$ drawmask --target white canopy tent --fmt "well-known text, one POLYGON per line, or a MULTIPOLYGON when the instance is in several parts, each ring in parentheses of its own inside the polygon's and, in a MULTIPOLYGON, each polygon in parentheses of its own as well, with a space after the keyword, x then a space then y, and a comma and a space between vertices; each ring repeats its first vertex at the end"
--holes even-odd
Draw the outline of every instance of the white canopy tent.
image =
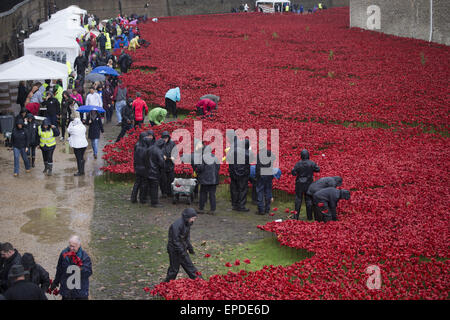
POLYGON ((55 13, 51 15, 51 18, 58 17, 63 15, 72 14, 83 16, 87 14, 87 11, 78 7, 79 6, 72 5, 64 9, 60 10, 55 13))
POLYGON ((79 16, 75 15, 68 15, 64 16, 61 16, 57 18, 52 18, 47 21, 40 24, 39 27, 41 29, 57 24, 62 25, 60 24, 64 24, 69 28, 74 28, 81 27, 81 21, 79 16))
MULTIPOLYGON (((33 55, 37 56, 58 62, 66 64, 66 62, 70 62, 72 64, 78 55, 81 49, 77 42, 73 39, 66 37, 59 36, 55 34, 50 33, 41 37, 30 39, 26 39, 24 42, 24 55, 33 55)), ((67 72, 67 65, 66 67, 66 74, 67 72)))
POLYGON ((50 79, 54 80, 61 79, 63 83, 63 88, 66 89, 68 79, 67 66, 61 63, 52 61, 32 55, 26 55, 17 59, 0 65, 0 83, 8 82, 27 81, 25 80, 43 81, 46 79, 50 79))
POLYGON ((67 28, 65 24, 57 24, 53 25, 50 25, 47 27, 32 33, 29 37, 31 39, 47 36, 50 33, 56 34, 60 36, 65 36, 72 39, 75 39, 85 34, 86 30, 80 26, 81 27, 75 28, 67 28))

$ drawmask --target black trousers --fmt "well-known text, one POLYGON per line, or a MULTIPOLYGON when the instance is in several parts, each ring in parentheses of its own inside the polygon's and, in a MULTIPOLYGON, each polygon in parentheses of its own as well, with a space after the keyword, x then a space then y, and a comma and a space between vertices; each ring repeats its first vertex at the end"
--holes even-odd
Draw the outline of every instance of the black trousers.
POLYGON ((165 283, 175 279, 179 271, 180 264, 190 278, 195 279, 198 277, 197 270, 193 264, 188 254, 186 253, 181 254, 172 250, 168 250, 170 265, 168 269, 166 278, 165 283))
POLYGON ((308 220, 312 220, 313 219, 312 212, 312 198, 308 195, 306 193, 310 185, 310 183, 306 184, 297 183, 296 186, 295 207, 295 211, 297 211, 296 219, 298 220, 299 218, 301 206, 302 206, 303 198, 305 199, 306 207, 307 218, 308 220))
POLYGON ((158 196, 158 194, 159 180, 153 179, 148 179, 147 181, 148 189, 148 193, 150 197, 151 203, 153 205, 159 203, 158 196))
POLYGON ((200 187, 199 210, 203 210, 207 201, 207 200, 209 196, 210 203, 210 207, 211 211, 215 211, 216 209, 216 191, 217 185, 203 185, 203 183, 200 187))
POLYGON ((120 139, 122 139, 123 138, 127 131, 131 129, 132 127, 132 126, 130 123, 129 125, 123 126, 121 127, 121 131, 118 136, 116 140, 117 143, 120 139))
POLYGON ((111 105, 108 105, 104 106, 106 116, 106 120, 107 122, 111 122, 112 117, 113 113, 113 106, 111 105))
POLYGON ((177 115, 176 102, 168 98, 165 98, 165 107, 168 111, 170 113, 176 118, 177 118, 177 115))
POLYGON ((36 146, 30 146, 28 147, 28 151, 27 153, 28 157, 36 158, 35 157, 36 146))
POLYGON ((136 202, 138 194, 139 194, 139 200, 141 203, 145 203, 147 192, 147 187, 148 181, 147 177, 140 175, 136 174, 135 181, 135 183, 132 190, 131 199, 132 202, 136 202))
POLYGON ((61 137, 65 137, 66 128, 68 124, 67 119, 68 118, 61 118, 61 137))
POLYGON ((53 155, 55 148, 55 146, 51 147, 47 147, 41 148, 44 163, 52 164, 53 162, 53 155))
POLYGON ((77 80, 80 80, 80 86, 82 87, 84 86, 85 70, 82 70, 82 71, 78 73, 77 71, 77 80))
POLYGON ((252 186, 252 201, 256 202, 258 201, 257 196, 256 186, 257 182, 256 179, 252 178, 250 178, 249 181, 251 182, 252 186))
POLYGON ((314 220, 319 222, 324 220, 323 219, 322 210, 316 205, 318 204, 313 203, 313 206, 314 220))
POLYGON ((231 180, 230 187, 231 199, 233 208, 241 209, 245 208, 246 202, 247 201, 248 185, 249 177, 247 176, 242 176, 240 177, 232 177, 231 180))
POLYGON ((173 170, 167 171, 163 170, 161 174, 160 181, 160 185, 161 191, 163 195, 172 196, 172 194, 171 183, 174 181, 175 175, 173 170))
POLYGON ((77 168, 79 173, 81 173, 85 170, 83 170, 82 162, 84 159, 84 155, 86 148, 86 147, 82 148, 74 148, 74 153, 76 157, 77 163, 77 168))
POLYGON ((135 120, 134 123, 134 128, 140 127, 141 128, 144 121, 145 120, 141 120, 139 121, 135 120))

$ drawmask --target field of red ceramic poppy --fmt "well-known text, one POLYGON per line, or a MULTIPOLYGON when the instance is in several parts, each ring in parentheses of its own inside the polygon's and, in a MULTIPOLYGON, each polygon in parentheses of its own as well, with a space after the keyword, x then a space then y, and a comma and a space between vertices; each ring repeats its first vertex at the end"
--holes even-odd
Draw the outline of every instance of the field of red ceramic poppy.
MULTIPOLYGON (((164 106, 164 94, 170 88, 179 86, 181 91, 180 109, 194 110, 199 97, 210 92, 220 96, 219 110, 214 117, 203 120, 203 129, 279 129, 280 167, 284 175, 274 183, 274 188, 294 193, 294 177, 288 174, 300 157, 300 149, 307 148, 322 170, 316 177, 341 175, 344 179, 342 188, 352 190, 351 199, 338 204, 338 222, 323 223, 300 221, 271 222, 257 228, 276 233, 281 244, 314 252, 314 256, 286 267, 269 266, 259 271, 232 273, 214 276, 206 281, 183 279, 157 285, 152 292, 168 299, 448 299, 450 283, 449 248, 449 143, 448 139, 450 100, 449 96, 450 62, 449 47, 411 39, 399 38, 378 33, 348 28, 348 7, 307 15, 233 14, 161 18, 158 23, 149 23, 141 27, 142 36, 152 44, 132 54, 134 61, 131 72, 122 77, 132 92, 139 91, 147 101, 164 106), (370 265, 378 268, 382 287, 373 290, 374 275, 370 265)), ((105 147, 106 171, 117 174, 132 173, 133 148, 138 132, 118 142, 105 147)), ((156 131, 184 128, 192 131, 194 119, 190 117, 183 120, 162 125, 156 131)), ((177 166, 177 173, 190 170, 184 166, 177 166)), ((227 166, 222 164, 221 173, 227 176, 227 166)))

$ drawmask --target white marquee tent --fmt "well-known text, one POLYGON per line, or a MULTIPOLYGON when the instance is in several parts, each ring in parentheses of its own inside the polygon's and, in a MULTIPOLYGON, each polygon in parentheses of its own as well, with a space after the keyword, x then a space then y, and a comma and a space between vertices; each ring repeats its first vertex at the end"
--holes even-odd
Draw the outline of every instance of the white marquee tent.
POLYGON ((73 14, 83 16, 87 14, 87 11, 78 7, 79 6, 72 5, 64 9, 60 10, 55 13, 51 15, 51 18, 54 18, 62 16, 69 14, 73 14))
POLYGON ((39 27, 40 29, 44 29, 50 26, 57 24, 62 25, 60 24, 65 24, 67 28, 74 28, 81 27, 81 21, 79 16, 75 15, 68 15, 64 16, 61 16, 56 18, 52 18, 47 21, 40 24, 39 27))
MULTIPOLYGON (((26 39, 24 42, 24 55, 33 55, 37 56, 58 62, 66 64, 67 61, 72 64, 78 55, 81 49, 77 42, 73 39, 67 38, 69 37, 58 36, 55 34, 50 33, 37 38, 26 39)), ((67 66, 66 71, 67 73, 67 66)))
POLYGON ((56 34, 59 36, 65 36, 72 39, 76 39, 76 38, 85 34, 86 30, 80 26, 81 27, 75 28, 67 28, 66 25, 62 24, 57 24, 53 25, 50 25, 47 27, 37 31, 29 35, 29 38, 32 39, 42 37, 48 35, 49 33, 56 34))
POLYGON ((32 55, 26 55, 20 58, 7 62, 0 65, 0 83, 9 82, 25 81, 28 80, 42 81, 46 79, 62 79, 63 83, 63 88, 66 89, 67 87, 68 74, 66 65, 61 63, 52 61, 32 55))

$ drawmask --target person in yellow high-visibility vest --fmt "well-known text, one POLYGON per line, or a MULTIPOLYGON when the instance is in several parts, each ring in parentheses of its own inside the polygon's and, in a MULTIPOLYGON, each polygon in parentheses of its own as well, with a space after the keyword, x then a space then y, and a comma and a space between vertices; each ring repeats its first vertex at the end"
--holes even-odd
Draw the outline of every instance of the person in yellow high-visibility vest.
POLYGON ((68 69, 68 74, 70 75, 72 73, 72 69, 70 61, 66 61, 66 65, 68 69))
POLYGON ((110 36, 108 32, 104 32, 104 34, 106 38, 105 48, 106 50, 110 50, 112 49, 110 36))
POLYGON ((51 81, 50 79, 47 79, 43 85, 44 89, 43 94, 43 98, 45 99, 47 95, 47 91, 50 89, 50 85, 51 81))
POLYGON ((55 137, 60 134, 58 129, 56 126, 52 125, 50 119, 45 118, 41 126, 38 127, 38 134, 40 142, 39 146, 42 152, 45 167, 43 173, 49 175, 47 176, 52 176, 53 160, 53 155, 56 145, 56 141, 55 137))
POLYGON ((320 10, 323 9, 322 3, 318 3, 318 7, 320 10))

